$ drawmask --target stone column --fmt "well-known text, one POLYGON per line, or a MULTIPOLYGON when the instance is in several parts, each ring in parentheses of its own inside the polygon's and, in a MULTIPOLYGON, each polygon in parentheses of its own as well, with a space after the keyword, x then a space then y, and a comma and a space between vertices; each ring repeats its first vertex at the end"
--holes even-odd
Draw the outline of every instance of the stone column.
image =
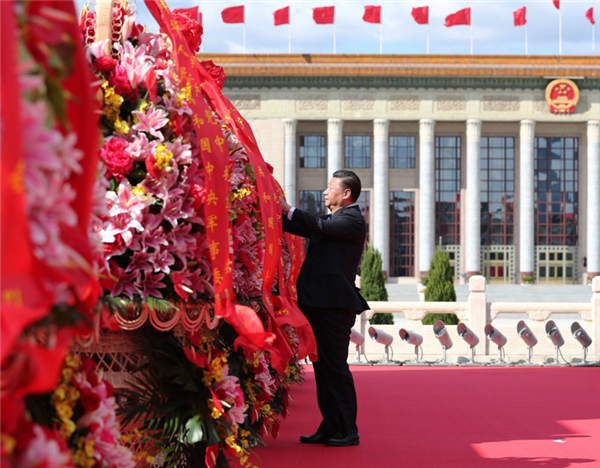
POLYGON ((329 181, 333 173, 338 170, 343 169, 344 165, 343 163, 342 144, 343 119, 328 119, 327 124, 327 138, 328 142, 327 151, 327 170, 326 185, 329 181))
POLYGON ((481 131, 482 121, 478 119, 469 119, 466 123, 466 128, 467 150, 466 157, 467 173, 466 208, 466 274, 467 280, 472 276, 480 274, 481 214, 480 199, 480 157, 481 131))
POLYGON ((389 212, 390 208, 389 193, 389 120, 385 119, 374 119, 374 126, 373 192, 373 199, 371 203, 374 214, 373 245, 381 254, 382 260, 382 270, 387 274, 389 271, 389 241, 390 225, 389 212))
POLYGON ((486 290, 486 278, 480 275, 473 275, 469 280, 468 313, 468 326, 479 338, 479 342, 475 349, 477 355, 487 355, 489 352, 489 340, 485 339, 484 333, 485 325, 491 321, 490 314, 487 307, 486 290))
POLYGON ((600 166, 600 121, 597 120, 593 121, 589 121, 587 127, 587 174, 588 178, 587 182, 588 188, 587 219, 587 266, 588 280, 592 278, 600 275, 600 166))
POLYGON ((435 142, 434 134, 435 121, 431 119, 420 119, 419 126, 419 214, 418 218, 419 222, 419 276, 422 277, 427 275, 434 252, 435 246, 435 142))
POLYGON ((520 280, 525 276, 534 276, 534 264, 535 248, 534 235, 535 231, 534 227, 535 219, 534 194, 534 149, 535 127, 536 122, 532 120, 522 120, 520 123, 520 160, 519 221, 520 232, 519 241, 520 265, 520 280))
POLYGON ((284 191, 288 203, 293 206, 297 206, 297 158, 296 143, 297 139, 296 135, 297 121, 296 119, 283 119, 284 127, 284 191))

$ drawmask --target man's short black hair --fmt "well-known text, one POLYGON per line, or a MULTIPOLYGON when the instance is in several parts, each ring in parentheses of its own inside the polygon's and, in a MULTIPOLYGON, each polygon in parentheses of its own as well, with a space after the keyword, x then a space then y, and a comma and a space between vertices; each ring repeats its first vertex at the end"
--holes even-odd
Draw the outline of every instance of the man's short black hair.
POLYGON ((358 199, 361 193, 361 181, 359 177, 352 171, 346 170, 338 170, 333 173, 333 177, 341 179, 340 182, 344 189, 350 189, 351 193, 352 202, 355 203, 358 199))

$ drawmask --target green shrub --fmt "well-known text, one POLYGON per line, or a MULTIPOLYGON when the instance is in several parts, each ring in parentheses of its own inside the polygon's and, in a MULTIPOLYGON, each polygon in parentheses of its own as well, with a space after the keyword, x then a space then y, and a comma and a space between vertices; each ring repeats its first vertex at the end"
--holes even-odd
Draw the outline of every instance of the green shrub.
MULTIPOLYGON (((430 266, 425 294, 425 302, 456 302, 456 293, 454 287, 454 279, 447 254, 439 244, 436 250, 430 266)), ((426 315, 421 322, 424 324, 432 324, 441 319, 445 324, 459 324, 458 317, 454 314, 446 314, 432 313, 426 315)))
POLYGON ((525 284, 532 284, 533 282, 533 277, 531 276, 523 276, 521 281, 525 284))
MULTIPOLYGON (((365 252, 363 258, 361 265, 361 292, 364 298, 368 301, 388 301, 388 294, 385 285, 385 278, 382 269, 382 260, 380 252, 370 245, 365 252)), ((392 313, 378 313, 373 315, 369 322, 372 324, 394 324, 392 313)))

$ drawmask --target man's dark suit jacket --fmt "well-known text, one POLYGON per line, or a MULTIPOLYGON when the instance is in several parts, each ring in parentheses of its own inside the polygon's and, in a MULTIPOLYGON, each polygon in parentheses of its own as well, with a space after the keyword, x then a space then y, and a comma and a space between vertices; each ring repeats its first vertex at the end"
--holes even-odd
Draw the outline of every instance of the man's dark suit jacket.
POLYGON ((355 286, 355 280, 366 237, 366 224, 358 206, 354 205, 337 210, 329 220, 330 215, 318 217, 296 208, 290 221, 283 215, 283 228, 286 232, 310 238, 307 254, 297 280, 298 302, 300 306, 353 310, 359 313, 369 309, 368 305, 355 286))

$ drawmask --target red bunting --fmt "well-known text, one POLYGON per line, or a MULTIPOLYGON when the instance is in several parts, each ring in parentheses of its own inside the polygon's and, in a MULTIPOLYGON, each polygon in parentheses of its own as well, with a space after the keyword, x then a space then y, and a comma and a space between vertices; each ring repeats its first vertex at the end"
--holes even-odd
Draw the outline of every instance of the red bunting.
POLYGON ((274 21, 274 25, 276 26, 286 24, 290 24, 289 15, 289 6, 286 6, 286 7, 279 9, 274 12, 273 11, 274 21))
POLYGON ((429 10, 428 6, 424 6, 426 7, 418 7, 412 8, 411 14, 417 24, 428 24, 428 16, 429 10))
POLYGON ((365 22, 377 24, 381 24, 381 6, 365 6, 365 10, 364 12, 363 19, 365 22))
POLYGON ((593 7, 587 10, 585 16, 590 22, 593 26, 595 23, 595 21, 593 15, 593 7))
POLYGON ((553 0, 553 2, 552 2, 556 9, 560 9, 560 0, 553 0))
POLYGON ((449 15, 445 18, 445 26, 450 27, 458 25, 471 25, 471 8, 467 8, 460 10, 453 14, 449 15))
POLYGON ((316 24, 334 24, 334 18, 335 6, 329 6, 327 7, 323 7, 313 8, 313 18, 316 24))
POLYGON ((221 12, 222 19, 224 23, 233 24, 244 23, 244 5, 240 5, 242 6, 238 6, 226 8, 221 12))
POLYGON ((513 12, 514 20, 514 26, 522 26, 526 24, 526 8, 525 6, 513 12))

